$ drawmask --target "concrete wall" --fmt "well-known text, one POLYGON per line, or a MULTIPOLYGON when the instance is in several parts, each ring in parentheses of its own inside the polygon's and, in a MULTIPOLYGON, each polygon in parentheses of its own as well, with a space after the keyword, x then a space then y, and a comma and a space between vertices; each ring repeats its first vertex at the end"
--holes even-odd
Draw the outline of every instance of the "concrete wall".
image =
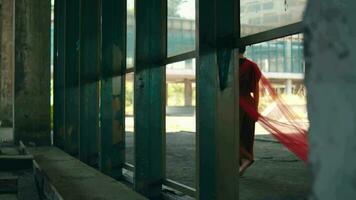
POLYGON ((14 43, 14 31, 13 14, 14 0, 2 0, 1 11, 0 9, 1 15, 0 25, 1 27, 1 34, 0 38, 1 42, 0 47, 1 56, 0 63, 0 120, 3 126, 11 126, 13 119, 12 108, 13 94, 13 72, 14 64, 13 66, 14 43))
POLYGON ((32 142, 38 145, 45 145, 50 143, 50 20, 51 12, 50 1, 44 0, 16 0, 15 10, 16 14, 15 19, 15 88, 14 115, 14 135, 16 141, 21 140, 27 143, 32 142))
POLYGON ((309 131, 310 145, 310 164, 313 182, 311 200, 356 199, 356 162, 355 158, 356 150, 356 51, 355 45, 356 43, 356 28, 355 24, 356 12, 356 1, 352 0, 314 0, 309 1, 305 16, 306 30, 305 38, 306 72, 306 84, 308 92, 308 110, 311 126, 309 131))

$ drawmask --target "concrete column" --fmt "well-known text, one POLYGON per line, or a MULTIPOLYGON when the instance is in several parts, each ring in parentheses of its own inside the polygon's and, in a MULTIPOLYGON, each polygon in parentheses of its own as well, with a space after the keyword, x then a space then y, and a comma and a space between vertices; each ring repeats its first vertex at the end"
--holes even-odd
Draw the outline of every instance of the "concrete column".
POLYGON ((15 0, 15 81, 14 114, 14 133, 15 141, 21 140, 27 143, 31 142, 37 145, 48 145, 50 142, 50 28, 51 12, 50 1, 38 0, 15 0))
POLYGON ((293 88, 292 80, 291 79, 287 79, 285 85, 285 94, 290 95, 292 94, 292 86, 293 88))
POLYGON ((356 42, 356 29, 354 20, 356 16, 356 1, 352 0, 316 0, 308 2, 305 18, 306 29, 305 34, 306 81, 308 105, 308 113, 311 125, 309 131, 310 156, 308 165, 311 169, 312 175, 312 179, 311 200, 320 200, 353 199, 356 197, 356 160, 354 159, 356 152, 356 128, 355 124, 356 118, 356 49, 354 45, 356 42))
POLYGON ((186 79, 184 81, 184 100, 185 104, 183 105, 188 106, 192 106, 192 82, 190 80, 186 79))
POLYGON ((12 112, 13 94, 13 77, 14 67, 13 63, 14 45, 14 25, 13 21, 14 5, 14 0, 2 0, 1 5, 1 18, 0 22, 1 30, 1 47, 0 76, 0 120, 3 126, 12 126, 13 116, 12 112))

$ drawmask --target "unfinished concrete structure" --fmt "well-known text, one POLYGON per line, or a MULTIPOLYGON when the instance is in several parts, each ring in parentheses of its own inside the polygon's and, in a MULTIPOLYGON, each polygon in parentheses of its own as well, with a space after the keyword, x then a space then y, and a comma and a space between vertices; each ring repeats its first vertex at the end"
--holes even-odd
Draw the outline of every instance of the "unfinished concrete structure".
POLYGON ((13 25, 14 19, 13 20, 14 12, 14 6, 13 1, 1 1, 1 22, 0 20, 1 31, 0 35, 1 41, 1 48, 0 52, 1 56, 0 77, 1 75, 0 84, 0 121, 2 121, 2 126, 12 126, 13 116, 12 112, 13 98, 13 94, 14 62, 14 23, 13 25))
MULTIPOLYGON (((270 2, 239 0, 201 0, 191 1, 195 12, 195 48, 172 56, 169 52, 167 7, 174 0, 139 0, 134 3, 135 21, 135 48, 132 67, 127 66, 127 7, 129 0, 54 0, 53 76, 54 80, 53 138, 51 134, 50 76, 51 18, 51 1, 39 0, 1 0, 0 120, 6 120, 13 124, 14 146, 0 146, 0 198, 25 199, 188 199, 213 200, 262 199, 311 199, 315 200, 354 199, 356 195, 355 180, 356 166, 352 159, 356 143, 354 123, 355 105, 354 82, 356 78, 354 66, 356 55, 352 47, 355 42, 354 11, 356 4, 351 0, 309 0, 304 20, 302 20, 303 10, 293 9, 293 18, 277 13, 281 22, 271 27, 258 27, 251 33, 241 34, 242 25, 240 6, 257 10, 271 7, 270 2), (310 157, 308 165, 304 165, 289 154, 282 160, 275 159, 275 174, 264 179, 258 178, 267 173, 272 173, 263 160, 271 159, 267 153, 257 161, 258 173, 242 178, 238 176, 239 126, 238 86, 236 50, 242 46, 255 44, 305 32, 306 85, 308 90, 308 110, 310 121, 310 157), (192 59, 196 59, 196 127, 194 156, 196 160, 194 185, 189 187, 167 177, 167 160, 166 108, 166 65, 192 59), (125 115, 126 77, 134 75, 134 127, 132 165, 127 164, 127 144, 125 138, 125 115), (306 173, 310 169, 311 186, 308 182, 306 173), (244 194, 244 188, 253 195, 244 194)), ((185 104, 191 106, 192 88, 186 87, 187 97, 185 104)), ((305 1, 296 1, 298 9, 304 8, 305 1)), ((288 10, 288 0, 285 8, 273 10, 284 13, 283 9, 288 10)), ((174 156, 177 166, 179 158, 174 156)))

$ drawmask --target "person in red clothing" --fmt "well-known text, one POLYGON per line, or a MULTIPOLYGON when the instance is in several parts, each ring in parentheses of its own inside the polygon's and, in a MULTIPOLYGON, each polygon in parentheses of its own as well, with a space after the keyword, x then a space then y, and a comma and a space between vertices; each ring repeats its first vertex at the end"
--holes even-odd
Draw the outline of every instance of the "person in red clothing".
MULTIPOLYGON (((261 77, 261 72, 258 67, 257 64, 246 58, 244 54, 247 48, 243 47, 239 49, 239 97, 249 104, 253 106, 257 112, 259 101, 259 81, 261 77)), ((254 162, 254 157, 253 148, 255 132, 255 127, 256 119, 251 118, 249 114, 240 106, 239 109, 240 110, 239 115, 240 143, 240 163, 239 174, 242 175, 247 168, 254 162)))

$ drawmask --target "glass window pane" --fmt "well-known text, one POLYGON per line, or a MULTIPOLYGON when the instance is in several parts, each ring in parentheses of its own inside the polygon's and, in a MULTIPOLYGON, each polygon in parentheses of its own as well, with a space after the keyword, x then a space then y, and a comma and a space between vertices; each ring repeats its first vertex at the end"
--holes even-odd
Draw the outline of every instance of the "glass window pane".
POLYGON ((167 42, 168 48, 167 52, 169 57, 172 56, 184 53, 195 50, 195 0, 168 0, 168 17, 167 21, 168 33, 167 42))
MULTIPOLYGON (((309 188, 308 173, 305 164, 278 142, 269 142, 277 140, 267 130, 262 127, 260 123, 256 123, 255 130, 255 139, 253 147, 254 158, 259 161, 246 171, 243 178, 239 178, 239 191, 240 199, 302 199, 307 196, 309 188), (255 192, 257 182, 264 183, 263 187, 260 187, 258 193, 255 192), (284 180, 294 180, 291 182, 277 181, 274 177, 279 177, 284 180), (282 160, 293 160, 293 162, 279 162, 282 160), (281 188, 290 188, 287 190, 281 190, 281 188)), ((307 109, 306 108, 306 89, 304 85, 304 68, 303 45, 303 34, 294 35, 252 45, 247 47, 245 56, 249 59, 257 63, 264 75, 269 81, 285 105, 296 114, 292 122, 307 130, 309 125, 307 109)), ((289 122, 281 112, 275 101, 265 87, 260 87, 259 112, 270 120, 275 120, 283 124, 289 122)), ((279 130, 288 132, 288 127, 284 130, 282 125, 279 130)))
POLYGON ((135 12, 134 0, 127 0, 127 54, 126 56, 127 68, 132 68, 134 65, 134 60, 135 38, 135 16, 134 12, 135 12))
POLYGON ((133 165, 134 163, 134 111, 133 113, 134 105, 134 86, 133 88, 134 82, 134 73, 128 73, 130 74, 126 74, 125 81, 125 144, 126 162, 133 165))
POLYGON ((196 133, 195 94, 196 89, 195 84, 195 59, 183 61, 168 65, 166 71, 167 100, 166 107, 166 176, 167 178, 191 187, 195 187, 195 165, 196 146, 195 141, 196 133))
POLYGON ((241 4, 240 8, 241 12, 240 16, 241 22, 241 36, 244 36, 268 30, 290 24, 298 22, 302 20, 302 16, 306 5, 307 0, 240 0, 241 4))
MULTIPOLYGON (((306 105, 304 79, 305 65, 303 53, 303 34, 297 34, 295 35, 289 36, 265 42, 252 45, 247 47, 245 56, 256 63, 259 67, 264 75, 271 83, 278 93, 282 95, 282 96, 289 105, 301 118, 304 124, 308 122, 307 116, 306 105)), ((261 99, 259 109, 261 113, 273 113, 271 108, 275 105, 270 104, 272 100, 269 95, 261 95, 261 99)), ((256 135, 261 134, 268 134, 258 123, 256 126, 256 135)), ((262 94, 267 94, 266 92, 262 91, 262 94)))
POLYGON ((270 41, 260 43, 249 46, 246 49, 246 56, 258 64, 262 71, 267 74, 276 73, 293 73, 300 74, 304 73, 303 48, 303 34, 297 34, 295 35, 281 38, 270 41))

